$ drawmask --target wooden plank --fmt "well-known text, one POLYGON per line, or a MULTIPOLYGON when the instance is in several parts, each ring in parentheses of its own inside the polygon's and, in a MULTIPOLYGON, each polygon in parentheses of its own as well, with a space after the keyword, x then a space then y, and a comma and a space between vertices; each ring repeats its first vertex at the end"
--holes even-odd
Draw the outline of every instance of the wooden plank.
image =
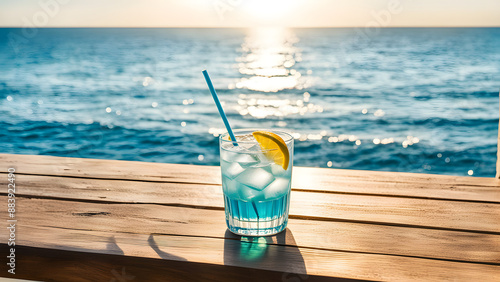
POLYGON ((332 192, 373 195, 396 196, 403 196, 430 199, 455 199, 459 200, 493 202, 500 202, 500 180, 493 178, 465 177, 410 173, 367 171, 335 169, 298 167, 293 175, 293 186, 296 190, 332 192))
POLYGON ((186 182, 197 183, 220 184, 220 168, 212 166, 203 166, 172 164, 126 161, 73 158, 46 156, 0 154, 0 163, 2 163, 7 173, 7 167, 15 167, 17 174, 31 174, 95 178, 118 179, 164 182, 186 182))
MULTIPOLYGON (((17 262, 24 267, 14 275, 7 274, 6 266, 0 266, 0 276, 8 276, 17 278, 32 279, 39 281, 70 281, 74 282, 85 281, 188 281, 290 281, 304 277, 292 274, 288 274, 276 271, 269 271, 250 268, 182 261, 166 259, 157 259, 119 255, 115 255, 77 251, 69 251, 19 246, 16 251, 20 256, 17 262)), ((337 279, 329 277, 323 277, 308 275, 308 281, 360 281, 352 279, 337 279)), ((0 251, 7 252, 4 244, 0 244, 0 251)), ((29 281, 16 279, 15 281, 29 281)))
MULTIPOLYGON (((500 233, 500 204, 483 203, 391 197, 377 197, 362 195, 319 193, 293 191, 291 198, 291 208, 290 213, 292 218, 312 218, 327 221, 344 221, 361 222, 385 225, 403 225, 421 228, 455 229, 481 232, 500 233)), ((171 183, 146 183, 134 181, 105 180, 51 177, 26 175, 17 175, 17 196, 32 196, 107 203, 153 203, 166 205, 223 209, 222 191, 220 186, 171 183)), ((0 179, 0 185, 7 185, 6 179, 0 179)))
MULTIPOLYGON (((294 167, 292 182, 293 189, 297 190, 370 195, 383 195, 437 199, 450 199, 489 202, 500 202, 500 180, 493 178, 465 177, 408 173, 383 172, 312 168, 294 167)), ((220 167, 151 163, 124 161, 66 158, 47 156, 0 154, 0 163, 5 164, 2 172, 6 172, 8 167, 16 167, 18 174, 31 174, 60 176, 84 178, 97 178, 154 182, 185 183, 192 183, 221 185, 220 167)))
MULTIPOLYGON (((100 232, 108 232, 117 238, 123 234, 159 234, 173 236, 182 236, 235 239, 240 238, 227 231, 223 211, 163 206, 148 204, 109 204, 70 202, 41 199, 30 199, 18 198, 18 237, 17 244, 35 247, 56 248, 66 250, 109 250, 112 255, 117 248, 109 246, 109 240, 100 239, 100 232), (93 240, 90 235, 80 239, 78 231, 88 231, 95 235, 93 240)), ((485 263, 500 265, 500 235, 415 228, 356 223, 290 219, 287 233, 265 239, 265 244, 274 245, 300 246, 304 248, 357 253, 375 254, 385 256, 405 256, 423 259, 436 259, 460 262, 485 263)), ((3 232, 0 237, 5 242, 7 234, 3 232)), ((155 257, 155 253, 149 249, 149 257, 155 257)), ((0 211, 4 217, 6 212, 0 211)), ((121 248, 128 255, 132 255, 121 248)))
MULTIPOLYGON (((499 123, 497 139, 497 154, 496 171, 496 178, 499 179, 500 177, 500 120, 499 118, 499 123)), ((499 95, 500 97, 500 92, 499 95)), ((500 99, 499 102, 500 104, 500 99)), ((500 107, 499 108, 500 110, 500 107)))
MULTIPOLYGON (((259 277, 286 280, 296 277, 309 281, 315 281, 316 275, 320 275, 343 278, 394 281, 414 279, 429 281, 445 281, 457 279, 467 281, 494 281, 500 272, 500 266, 483 264, 467 263, 396 256, 346 252, 267 244, 259 242, 250 242, 239 240, 203 237, 177 236, 158 234, 133 234, 129 233, 117 234, 110 232, 92 232, 84 230, 72 230, 66 234, 93 249, 82 247, 75 248, 61 260, 60 251, 56 257, 54 250, 62 251, 60 246, 48 249, 38 248, 30 254, 20 253, 25 277, 29 279, 51 278, 59 281, 85 273, 92 269, 93 281, 99 281, 103 275, 109 280, 113 268, 132 276, 151 279, 148 275, 164 274, 164 278, 182 278, 237 281, 232 279, 248 275, 249 270, 255 270, 252 279, 259 277), (114 262, 120 257, 133 258, 132 262, 122 263, 114 262), (211 266, 193 276, 200 265, 211 266), (96 254, 106 254, 105 258, 95 260, 96 254), (156 265, 160 262, 169 262, 161 264, 166 267, 163 271, 156 265), (102 248, 96 249, 91 243, 99 242, 102 248), (46 265, 49 259, 54 266, 46 265), (107 265, 106 261, 113 261, 112 265, 107 265), (52 273, 57 265, 57 274, 52 273), (22 260, 28 256, 28 262, 22 260), (39 259, 32 259, 35 254, 39 259), (94 263, 89 264, 90 258, 94 263), (151 260, 144 260, 140 258, 147 258, 151 260)), ((35 233, 49 234, 38 229, 35 233)), ((48 230, 50 235, 54 230, 48 230)))
MULTIPOLYGON (((369 280, 404 281, 408 280, 433 281, 495 281, 499 271, 499 266, 456 263, 437 261, 430 262, 411 258, 397 258, 385 257, 376 262, 370 255, 304 250, 300 248, 292 250, 276 247, 269 247, 266 253, 279 258, 291 257, 291 252, 295 254, 294 258, 302 259, 306 268, 315 265, 321 266, 330 277, 322 277, 311 274, 303 275, 298 275, 284 271, 273 271, 227 265, 199 263, 195 261, 182 261, 170 259, 156 259, 115 255, 23 247, 18 247, 23 256, 18 261, 27 267, 15 277, 27 279, 34 279, 46 281, 130 281, 126 279, 145 281, 354 281, 354 279, 345 278, 346 274, 350 277, 369 280)), ((214 253, 212 244, 218 244, 205 239, 187 240, 183 242, 175 241, 177 245, 194 243, 200 253, 205 253, 210 256, 221 256, 226 254, 214 253)), ((5 276, 7 272, 3 271, 0 276, 5 276)), ((236 243, 236 248, 242 247, 236 243)))

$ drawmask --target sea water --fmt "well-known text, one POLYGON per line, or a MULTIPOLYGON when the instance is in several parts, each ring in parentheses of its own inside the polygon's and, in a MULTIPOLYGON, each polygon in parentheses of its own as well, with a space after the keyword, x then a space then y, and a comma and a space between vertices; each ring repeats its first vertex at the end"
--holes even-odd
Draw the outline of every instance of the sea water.
POLYGON ((219 166, 218 135, 226 131, 201 73, 202 68, 208 69, 232 127, 237 128, 283 128, 295 137, 295 166, 410 172, 495 177, 498 129, 498 95, 500 87, 500 28, 382 28, 368 38, 360 36, 358 28, 319 28, 289 29, 282 33, 260 32, 244 29, 178 29, 38 28, 36 36, 14 43, 9 38, 23 38, 23 28, 0 29, 0 153, 25 154, 219 166))

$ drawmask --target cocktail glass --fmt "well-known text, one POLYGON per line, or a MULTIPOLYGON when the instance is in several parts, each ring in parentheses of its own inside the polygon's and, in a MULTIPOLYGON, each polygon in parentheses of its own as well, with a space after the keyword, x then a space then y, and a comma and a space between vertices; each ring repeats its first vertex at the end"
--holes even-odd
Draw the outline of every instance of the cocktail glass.
POLYGON ((233 131, 236 136, 237 144, 230 140, 227 132, 220 136, 220 158, 222 177, 222 184, 224 197, 226 222, 229 230, 235 234, 249 236, 260 236, 273 235, 285 229, 288 219, 291 185, 291 178, 293 163, 293 138, 290 134, 281 131, 267 130, 281 137, 288 149, 289 161, 286 170, 267 156, 268 150, 263 150, 251 134, 257 130, 242 129, 233 131))

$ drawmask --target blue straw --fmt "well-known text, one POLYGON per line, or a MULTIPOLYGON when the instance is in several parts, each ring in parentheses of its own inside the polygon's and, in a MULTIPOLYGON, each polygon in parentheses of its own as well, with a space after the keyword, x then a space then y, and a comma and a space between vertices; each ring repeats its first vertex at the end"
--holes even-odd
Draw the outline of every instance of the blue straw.
MULTIPOLYGON (((215 103, 217 107, 221 117, 232 141, 236 141, 236 139, 230 126, 228 120, 222 107, 219 99, 211 80, 207 71, 203 70, 202 72, 204 76, 215 103)), ((235 142, 233 142, 234 147, 239 145, 235 142)))

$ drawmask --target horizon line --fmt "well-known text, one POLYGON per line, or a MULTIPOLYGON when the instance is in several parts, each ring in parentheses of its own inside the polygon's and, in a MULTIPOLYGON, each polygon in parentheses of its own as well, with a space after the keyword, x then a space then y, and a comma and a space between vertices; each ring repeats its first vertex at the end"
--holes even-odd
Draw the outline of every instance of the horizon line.
MULTIPOLYGON (((56 28, 119 28, 135 28, 139 29, 144 28, 155 28, 159 29, 162 28, 183 28, 187 29, 192 28, 204 28, 217 29, 217 28, 224 29, 236 29, 259 28, 282 28, 305 29, 335 28, 399 28, 500 28, 500 25, 494 26, 490 25, 466 26, 459 26, 448 26, 393 26, 377 27, 355 26, 60 26, 38 27, 28 27, 31 28, 43 29, 56 28)), ((26 28, 26 26, 0 26, 0 28, 26 28)))

